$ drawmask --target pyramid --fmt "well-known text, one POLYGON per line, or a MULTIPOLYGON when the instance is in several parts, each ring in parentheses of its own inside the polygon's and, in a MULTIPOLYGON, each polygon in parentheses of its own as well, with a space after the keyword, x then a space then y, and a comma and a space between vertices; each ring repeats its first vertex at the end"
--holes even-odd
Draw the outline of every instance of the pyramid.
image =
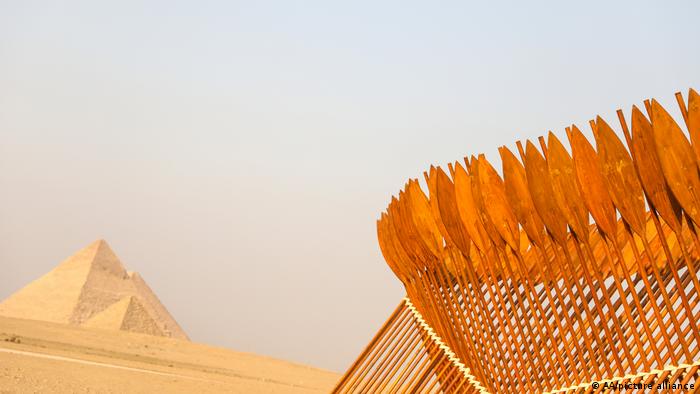
POLYGON ((105 240, 97 240, 64 261, 48 273, 28 285, 0 303, 0 315, 75 325, 85 325, 139 332, 182 339, 188 339, 186 334, 172 317, 138 273, 128 273, 105 240))
POLYGON ((119 301, 111 305, 106 309, 96 314, 81 325, 86 327, 90 327, 106 329, 122 330, 159 336, 166 336, 157 323, 141 303, 136 296, 128 296, 123 298, 119 301))

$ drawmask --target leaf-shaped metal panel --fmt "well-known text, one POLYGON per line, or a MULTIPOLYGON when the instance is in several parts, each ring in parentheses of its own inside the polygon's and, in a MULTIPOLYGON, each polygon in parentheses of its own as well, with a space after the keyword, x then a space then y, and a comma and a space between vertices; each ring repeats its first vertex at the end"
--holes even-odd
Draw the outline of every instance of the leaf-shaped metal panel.
POLYGON ((392 224, 394 239, 397 247, 401 247, 411 264, 418 266, 422 258, 415 244, 415 241, 411 240, 411 236, 407 232, 406 226, 404 223, 404 218, 401 213, 401 205, 400 200, 404 194, 399 192, 399 199, 393 198, 388 207, 390 222, 392 224))
POLYGON ((441 217, 437 200, 437 171, 435 167, 431 165, 429 172, 424 173, 425 178, 428 188, 429 196, 428 200, 431 214, 432 215, 440 233, 445 240, 446 245, 454 243, 451 238, 444 225, 441 217))
POLYGON ((570 227, 579 238, 584 240, 588 238, 590 229, 589 224, 589 213, 582 198, 581 192, 576 177, 573 161, 571 157, 562 143, 551 131, 548 136, 548 151, 547 164, 556 203, 560 208, 570 227))
POLYGON ((471 243, 468 231, 460 218, 456 197, 455 186, 444 171, 438 167, 435 172, 436 201, 443 224, 452 241, 462 252, 465 256, 469 256, 470 247, 471 243))
POLYGON ((408 184, 407 184, 404 191, 400 192, 398 202, 398 218, 402 228, 401 232, 397 233, 402 237, 401 242, 416 253, 417 261, 426 264, 433 261, 436 256, 428 246, 419 232, 414 220, 410 199, 407 192, 408 184))
POLYGON ((544 225, 537 212, 529 192, 525 170, 523 166, 511 151, 505 147, 501 147, 499 150, 502 160, 506 196, 526 234, 533 242, 541 247, 543 246, 542 239, 544 231, 544 225))
POLYGON ((524 165, 528 183, 528 186, 533 203, 543 222, 546 227, 556 240, 562 244, 565 243, 567 235, 566 227, 567 223, 564 219, 560 210, 554 199, 554 195, 546 161, 531 142, 527 141, 526 145, 524 165))
POLYGON ((635 170, 632 160, 623 144, 608 124, 599 116, 596 120, 596 131, 595 135, 599 161, 605 183, 612 199, 620 214, 637 234, 644 237, 645 231, 645 207, 643 191, 635 170))
POLYGON ((406 190, 408 206, 417 232, 423 242, 436 258, 442 254, 443 240, 441 235, 430 210, 430 206, 427 198, 416 180, 410 180, 406 190))
POLYGON ((671 194, 661 168, 661 163, 655 146, 653 129, 651 123, 636 106, 632 107, 631 125, 632 133, 632 149, 636 159, 634 163, 636 167, 644 190, 649 200, 661 217, 675 230, 680 230, 680 208, 671 194))
POLYGON ((472 156, 471 159, 469 168, 470 172, 469 173, 471 180, 472 194, 476 208, 484 228, 489 238, 494 246, 501 250, 505 247, 505 242, 488 215, 485 208, 485 204, 479 180, 479 162, 476 157, 472 156))
POLYGON ((697 198, 700 192, 700 181, 694 152, 679 126, 668 113, 656 100, 652 100, 651 108, 652 124, 655 146, 660 160, 662 171, 671 190, 681 206, 688 214, 696 224, 700 224, 700 211, 697 198))
POLYGON ((497 231, 513 250, 519 251, 520 247, 519 242, 519 228, 517 220, 508 202, 503 181, 495 170, 482 154, 478 159, 478 168, 479 184, 484 205, 483 208, 489 216, 497 231))
POLYGON ((387 264, 394 273, 401 281, 405 283, 405 274, 393 249, 393 245, 390 245, 391 240, 389 238, 390 236, 387 232, 386 227, 388 223, 388 218, 386 214, 382 213, 381 217, 377 222, 377 235, 381 252, 387 264))
POLYGON ((392 214, 391 203, 389 208, 384 232, 386 243, 390 252, 391 250, 396 259, 396 263, 402 272, 418 272, 419 265, 415 261, 414 257, 409 254, 401 243, 399 236, 397 235, 396 228, 398 226, 395 222, 395 216, 392 214))
POLYGON ((696 160, 700 163, 700 95, 694 89, 690 89, 689 93, 687 113, 689 133, 691 138, 692 145, 696 156, 696 160))
POLYGON ((454 179, 456 202, 460 218, 462 221, 476 247, 483 252, 487 252, 485 238, 486 234, 480 219, 472 194, 471 180, 465 169, 457 162, 454 167, 454 179))
POLYGON ((616 227, 615 212, 612 201, 605 185, 601 169, 599 165, 596 152, 591 145, 578 128, 574 125, 570 130, 569 137, 572 149, 572 154, 576 176, 581 190, 584 201, 594 220, 603 231, 612 237, 615 237, 616 231, 616 227))

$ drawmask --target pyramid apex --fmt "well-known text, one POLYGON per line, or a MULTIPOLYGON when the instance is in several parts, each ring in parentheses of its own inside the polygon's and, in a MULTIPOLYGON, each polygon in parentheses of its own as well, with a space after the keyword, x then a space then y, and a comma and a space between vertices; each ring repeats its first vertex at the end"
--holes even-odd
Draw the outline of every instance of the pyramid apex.
POLYGON ((128 275, 118 256, 115 253, 107 242, 103 239, 100 239, 89 245, 94 248, 94 252, 91 264, 94 267, 98 267, 104 270, 110 271, 110 272, 123 278, 127 278, 128 275))
POLYGON ((111 247, 107 241, 103 239, 99 239, 95 241, 90 245, 100 249, 105 248, 111 251, 112 250, 111 247))
POLYGON ((95 240, 85 247, 85 249, 95 249, 103 247, 110 247, 108 243, 105 239, 100 238, 100 239, 95 240))

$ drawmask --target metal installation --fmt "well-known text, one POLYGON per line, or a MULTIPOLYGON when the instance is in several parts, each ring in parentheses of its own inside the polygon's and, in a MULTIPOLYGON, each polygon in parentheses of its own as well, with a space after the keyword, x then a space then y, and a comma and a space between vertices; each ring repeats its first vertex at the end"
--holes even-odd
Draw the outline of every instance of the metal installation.
POLYGON ((409 180, 377 222, 378 239, 385 261, 406 288, 406 297, 335 388, 337 393, 412 392, 496 393, 589 392, 700 392, 700 327, 700 282, 697 274, 700 263, 700 96, 691 88, 686 101, 680 93, 675 94, 682 118, 678 123, 656 100, 645 101, 643 110, 633 107, 628 118, 618 109, 619 134, 600 116, 590 122, 596 148, 574 124, 566 130, 570 151, 552 132, 534 142, 517 143, 517 152, 500 147, 501 174, 481 155, 449 164, 447 170, 435 166, 425 173, 426 194, 416 179, 409 180))

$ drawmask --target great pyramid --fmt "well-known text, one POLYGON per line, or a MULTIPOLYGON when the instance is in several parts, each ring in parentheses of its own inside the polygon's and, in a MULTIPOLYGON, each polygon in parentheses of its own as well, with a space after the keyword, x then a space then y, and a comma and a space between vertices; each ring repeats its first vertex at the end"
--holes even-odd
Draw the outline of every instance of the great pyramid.
POLYGON ((105 240, 97 240, 64 261, 47 274, 29 284, 0 303, 0 315, 21 318, 128 331, 189 340, 187 336, 138 273, 127 271, 105 240))

